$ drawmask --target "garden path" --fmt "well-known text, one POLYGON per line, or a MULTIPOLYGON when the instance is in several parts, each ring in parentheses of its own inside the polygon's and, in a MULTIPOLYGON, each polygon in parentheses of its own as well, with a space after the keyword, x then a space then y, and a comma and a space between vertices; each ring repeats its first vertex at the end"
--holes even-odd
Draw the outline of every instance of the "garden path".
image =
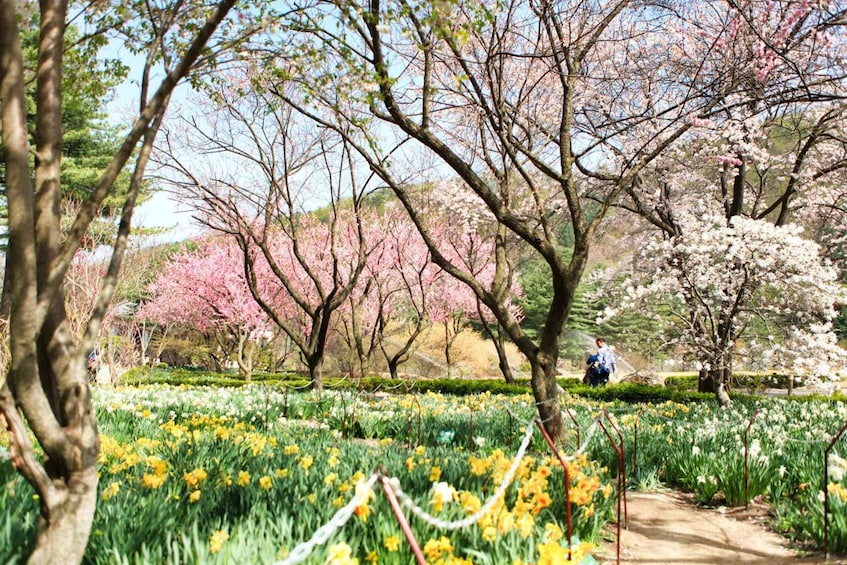
MULTIPOLYGON (((803 556, 790 548, 786 539, 766 527, 767 509, 760 505, 751 504, 749 508, 719 510, 697 507, 690 496, 678 492, 663 491, 659 492, 627 492, 627 512, 629 527, 621 532, 621 564, 671 564, 694 565, 731 564, 739 563, 767 565, 825 563, 845 565, 847 560, 831 559, 827 562, 822 555, 803 556)), ((605 542, 597 559, 604 565, 616 563, 615 523, 610 525, 610 541, 605 542)))

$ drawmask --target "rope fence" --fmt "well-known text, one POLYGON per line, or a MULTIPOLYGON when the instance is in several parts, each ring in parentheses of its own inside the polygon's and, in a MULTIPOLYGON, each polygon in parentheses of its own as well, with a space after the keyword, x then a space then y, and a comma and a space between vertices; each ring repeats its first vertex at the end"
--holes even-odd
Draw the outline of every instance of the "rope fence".
MULTIPOLYGON (((568 488, 569 478, 566 464, 583 455, 594 440, 598 429, 603 431, 617 458, 617 562, 620 562, 621 527, 627 525, 626 492, 626 466, 625 439, 618 422, 621 417, 632 416, 633 420, 626 426, 632 428, 631 444, 632 472, 637 478, 639 438, 639 426, 648 421, 671 423, 683 433, 702 432, 699 424, 680 422, 657 411, 641 406, 634 409, 616 408, 585 408, 593 413, 589 427, 586 431, 580 421, 585 421, 585 412, 580 416, 577 410, 566 406, 562 412, 562 420, 571 420, 576 437, 576 451, 568 455, 560 454, 546 432, 545 422, 537 417, 528 422, 517 415, 504 402, 503 407, 508 416, 508 442, 511 450, 514 426, 523 427, 524 434, 509 469, 493 493, 475 513, 460 520, 446 521, 432 515, 419 505, 404 491, 398 478, 388 476, 385 471, 375 471, 367 483, 369 491, 379 482, 406 537, 419 564, 426 563, 403 512, 405 510, 430 527, 442 530, 457 530, 473 526, 498 502, 513 481, 515 474, 529 447, 536 427, 542 432, 551 450, 561 463, 565 474, 565 497, 569 554, 572 540, 571 517, 568 488)), ((290 556, 277 565, 287 565, 301 562, 319 545, 324 543, 345 524, 358 504, 355 497, 348 505, 338 511, 329 522, 317 530, 310 540, 297 546, 290 556)), ((829 453, 847 429, 847 423, 836 435, 817 439, 791 437, 787 432, 774 437, 772 428, 768 430, 768 440, 813 445, 826 445, 823 478, 824 516, 824 552, 828 557, 828 519, 829 513, 827 463, 829 453)), ((759 409, 737 420, 741 431, 739 437, 743 451, 745 505, 749 503, 749 456, 751 437, 761 426, 759 409)), ((417 394, 410 392, 413 404, 408 416, 404 440, 407 446, 413 444, 415 434, 420 445, 422 437, 423 408, 417 394)), ((328 400, 332 406, 338 399, 343 407, 342 436, 354 422, 360 393, 344 398, 345 393, 331 391, 340 397, 328 400)), ((473 451, 473 421, 475 410, 469 405, 470 420, 468 444, 473 451)), ((314 401, 319 404, 327 402, 325 392, 314 401)), ((530 402, 525 407, 538 409, 539 403, 530 402)), ((284 390, 287 408, 288 390, 284 390)))
MULTIPOLYGON (((526 430, 509 468, 495 490, 476 512, 460 520, 448 521, 434 516, 418 504, 404 491, 398 478, 388 476, 385 468, 379 468, 365 481, 357 484, 355 496, 334 514, 330 520, 316 530, 310 539, 297 545, 285 559, 278 561, 273 565, 295 565, 302 562, 319 546, 323 545, 347 523, 357 508, 367 502, 375 484, 380 483, 404 535, 409 543, 418 565, 425 565, 426 561, 415 538, 401 507, 432 528, 450 531, 467 528, 476 524, 497 504, 513 481, 518 469, 526 454, 537 426, 545 437, 563 467, 565 475, 565 502, 567 521, 568 557, 570 561, 572 544, 571 509, 568 492, 569 478, 566 463, 574 460, 585 452, 593 439, 598 428, 602 427, 601 419, 609 416, 601 415, 595 418, 588 432, 585 442, 570 456, 560 455, 547 434, 542 422, 537 418, 528 423, 524 422, 526 430)), ((620 499, 622 495, 619 485, 618 494, 618 538, 620 538, 620 499)), ((618 540, 617 562, 620 562, 620 539, 618 540)))

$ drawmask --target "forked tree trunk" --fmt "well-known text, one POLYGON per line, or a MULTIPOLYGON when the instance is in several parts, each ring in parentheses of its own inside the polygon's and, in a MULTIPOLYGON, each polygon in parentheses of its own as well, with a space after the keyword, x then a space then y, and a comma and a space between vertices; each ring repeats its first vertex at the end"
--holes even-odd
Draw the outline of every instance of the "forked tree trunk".
POLYGON ((322 390, 323 386, 322 377, 322 355, 319 359, 314 356, 307 357, 307 364, 309 372, 311 389, 314 390, 322 390))
POLYGON ((728 367, 723 369, 702 369, 699 371, 698 386, 698 392, 710 393, 714 393, 721 406, 728 406, 731 402, 728 392, 730 388, 729 383, 729 379, 731 375, 731 371, 728 367))
POLYGON ((492 330, 489 324, 485 323, 483 327, 493 342, 498 358, 498 366, 507 384, 515 384, 515 378, 508 359, 506 348, 506 341, 503 334, 502 328, 498 327, 496 332, 492 330))

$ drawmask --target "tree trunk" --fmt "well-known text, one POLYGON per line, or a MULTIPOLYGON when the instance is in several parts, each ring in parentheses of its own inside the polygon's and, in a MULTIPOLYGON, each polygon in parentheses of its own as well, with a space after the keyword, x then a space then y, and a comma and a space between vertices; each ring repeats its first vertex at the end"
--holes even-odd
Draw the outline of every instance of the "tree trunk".
POLYGON ((731 375, 731 369, 727 368, 721 369, 701 369, 699 373, 698 386, 698 392, 714 393, 721 406, 728 406, 731 402, 728 392, 730 388, 729 383, 729 379, 731 375))
POLYGON ((238 332, 238 348, 236 358, 240 373, 246 382, 251 382, 253 366, 253 355, 254 349, 253 344, 249 339, 249 333, 242 329, 238 332))
POLYGON ((444 349, 447 378, 452 378, 452 372, 450 350, 451 345, 452 341, 450 338, 449 323, 449 318, 445 319, 444 326, 445 344, 444 349))
POLYGON ((28 561, 29 565, 68 563, 78 563, 82 561, 85 552, 96 507, 97 497, 98 476, 96 466, 91 466, 71 474, 66 482, 60 483, 54 481, 54 485, 59 485, 55 497, 56 503, 47 503, 42 500, 42 512, 38 522, 38 530, 35 548, 28 561))
POLYGON ((498 359, 498 366, 507 384, 515 384, 515 378, 508 360, 503 333, 499 325, 496 334, 490 331, 488 324, 485 324, 485 327, 494 344, 498 359))
POLYGON ((707 393, 716 393, 718 388, 719 376, 716 371, 710 370, 704 368, 699 370, 698 388, 698 392, 707 393))
POLYGON ((395 356, 387 359, 387 363, 389 371, 390 377, 391 379, 395 380, 399 378, 399 373, 398 375, 400 359, 395 356))
POLYGON ((322 390, 323 386, 322 377, 322 368, 323 362, 322 355, 317 357, 313 355, 307 358, 307 364, 309 372, 311 388, 313 390, 322 390))
POLYGON ((535 360, 530 360, 532 373, 531 384, 541 420, 547 433, 557 446, 565 440, 565 430, 561 407, 559 401, 559 394, 557 384, 555 379, 556 369, 555 357, 539 355, 535 360))

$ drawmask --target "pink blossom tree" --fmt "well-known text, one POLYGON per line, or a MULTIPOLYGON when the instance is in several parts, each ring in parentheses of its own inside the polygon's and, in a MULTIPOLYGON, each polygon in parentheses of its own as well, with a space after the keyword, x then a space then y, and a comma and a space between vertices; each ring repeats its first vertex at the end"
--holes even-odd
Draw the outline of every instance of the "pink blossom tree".
POLYGON ((161 145, 158 158, 171 183, 194 200, 200 221, 211 229, 232 239, 241 251, 242 268, 252 296, 277 329, 287 335, 298 350, 314 388, 322 388, 322 365, 335 316, 354 290, 373 245, 365 238, 361 206, 363 197, 373 188, 374 176, 370 176, 342 138, 329 130, 314 128, 281 102, 276 94, 265 88, 257 88, 263 69, 250 63, 227 71, 226 80, 209 83, 207 95, 196 101, 204 120, 193 120, 189 111, 180 127, 167 131, 166 143, 161 145), (198 156, 214 156, 205 161, 198 156))
POLYGON ((250 380, 253 368, 253 356, 257 342, 268 337, 272 323, 254 300, 244 274, 241 250, 233 242, 218 236, 198 241, 197 249, 180 254, 170 259, 150 290, 151 298, 137 314, 141 317, 158 323, 167 324, 172 322, 204 332, 213 331, 216 335, 235 343, 236 361, 240 372, 246 380, 250 380))

